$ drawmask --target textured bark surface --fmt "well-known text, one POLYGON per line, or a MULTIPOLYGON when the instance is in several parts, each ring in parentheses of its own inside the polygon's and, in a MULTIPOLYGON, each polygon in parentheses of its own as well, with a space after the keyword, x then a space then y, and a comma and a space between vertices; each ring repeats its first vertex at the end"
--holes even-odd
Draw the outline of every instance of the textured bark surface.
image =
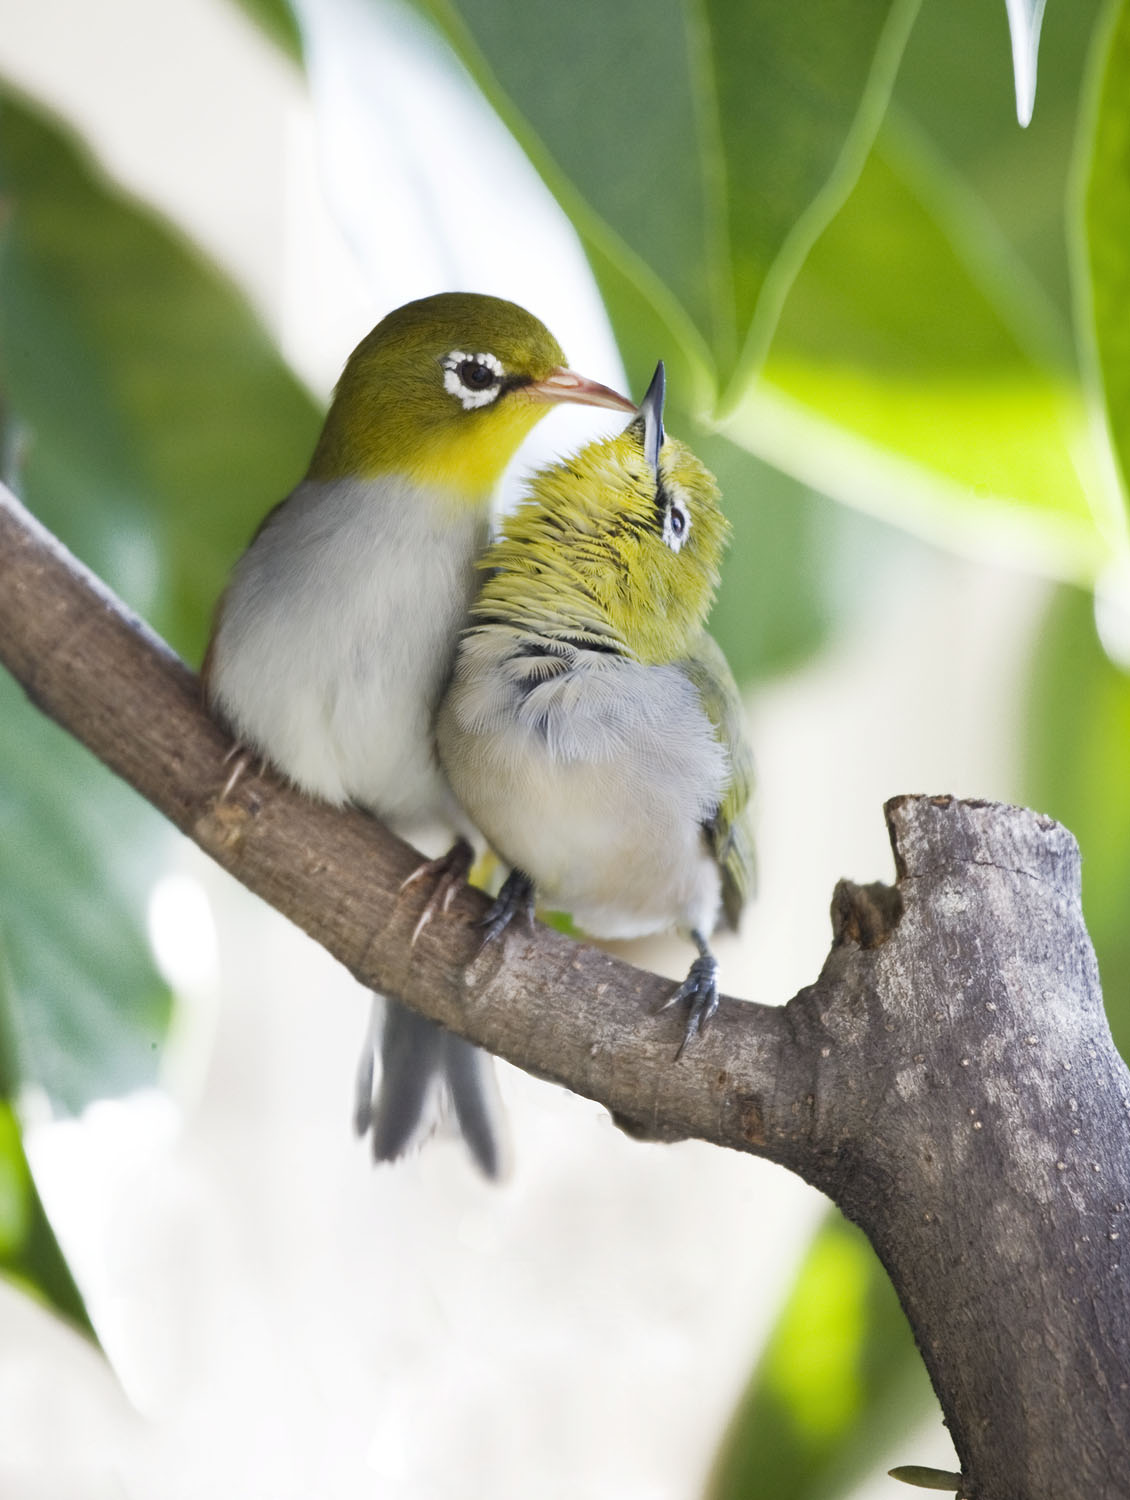
POLYGON ((818 981, 781 1008, 724 1000, 710 1031, 674 1064, 681 1018, 654 1013, 672 985, 541 927, 482 953, 472 924, 486 900, 469 889, 409 947, 424 891, 397 892, 419 856, 369 818, 313 804, 269 776, 246 775, 222 803, 228 741, 201 711, 195 677, 0 490, 0 656, 39 706, 93 750, 233 874, 318 939, 364 983, 387 992, 523 1067, 601 1101, 634 1133, 669 1139, 692 1136, 771 1157, 821 1188, 867 1231, 901 1295, 954 1436, 969 1500, 1124 1500, 1130 1493, 1130 1283, 1121 1261, 1130 1192, 1130 1078, 1112 1046, 1079 902, 1079 851, 1064 828, 1025 810, 945 798, 896 798, 886 809, 899 872, 896 887, 839 885, 833 900, 833 947, 818 981))
POLYGON ((1130 1230, 1130 1077, 1111 1043, 1093 954, 1080 914, 1080 858, 1072 836, 1054 821, 1019 809, 942 799, 897 798, 886 809, 897 863, 899 912, 875 922, 873 894, 842 885, 836 896, 837 938, 817 985, 791 1003, 821 1058, 805 1136, 782 1159, 828 1193, 867 1232, 899 1291, 944 1407, 971 1494, 999 1500, 1130 1495, 1130 1277, 1123 1246, 1130 1230))

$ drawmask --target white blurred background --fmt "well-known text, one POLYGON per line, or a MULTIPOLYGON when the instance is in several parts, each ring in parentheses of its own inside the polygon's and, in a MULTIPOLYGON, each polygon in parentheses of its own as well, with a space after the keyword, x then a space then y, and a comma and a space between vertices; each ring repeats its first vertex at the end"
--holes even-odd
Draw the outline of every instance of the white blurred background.
MULTIPOLYGON (((151 897, 150 930, 159 961, 181 996, 163 1092, 94 1107, 79 1122, 41 1125, 29 1138, 37 1180, 110 1358, 110 1364, 13 1291, 0 1287, 0 1494, 26 1500, 209 1496, 224 1500, 572 1496, 672 1500, 698 1494, 724 1426, 824 1202, 783 1170, 701 1145, 639 1146, 620 1135, 596 1106, 503 1067, 516 1167, 501 1189, 481 1183, 454 1142, 439 1142, 401 1168, 375 1170, 349 1130, 351 1078, 368 1002, 344 970, 184 844, 151 897)), ((517 149, 468 88, 433 59, 408 21, 368 22, 345 47, 360 0, 340 0, 333 36, 308 36, 312 87, 321 93, 319 140, 301 75, 224 0, 0 0, 0 71, 79 125, 114 178, 151 201, 231 272, 313 391, 325 397, 350 347, 392 305, 446 286, 496 292, 528 305, 556 331, 575 366, 615 384, 623 377, 598 297, 571 229, 517 149)), ((718 944, 727 992, 779 1003, 816 976, 828 943, 827 907, 836 878, 891 879, 881 802, 893 793, 925 791, 1015 799, 1016 686, 1044 588, 1029 580, 920 548, 904 552, 849 637, 748 705, 759 770, 757 821, 762 892, 742 938, 718 944)), ((518 468, 576 444, 603 419, 579 411, 555 413, 538 429, 518 468)), ((911 1435, 890 1461, 954 1464, 941 1424, 911 1435)), ((676 940, 622 948, 640 962, 682 976, 688 953, 676 940)), ((860 1495, 889 1495, 892 1482, 876 1477, 860 1495)))

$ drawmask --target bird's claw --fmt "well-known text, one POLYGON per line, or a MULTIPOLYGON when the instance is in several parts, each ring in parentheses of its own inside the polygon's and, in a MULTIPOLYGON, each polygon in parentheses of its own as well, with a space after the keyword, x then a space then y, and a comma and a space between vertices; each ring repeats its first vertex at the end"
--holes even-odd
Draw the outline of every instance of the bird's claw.
POLYGON ((534 882, 520 870, 512 869, 494 902, 477 925, 485 931, 481 948, 485 948, 502 934, 516 917, 522 917, 530 928, 534 920, 536 903, 534 882))
POLYGON ((689 1002, 683 1038, 675 1056, 676 1062, 680 1059, 688 1045, 707 1028, 719 1005, 717 982, 718 963, 710 953, 704 953, 692 963, 686 979, 659 1008, 660 1012, 680 1003, 689 1002))
MULTIPOLYGON (((232 763, 232 768, 217 798, 217 806, 223 804, 231 794, 242 777, 256 758, 255 752, 236 739, 225 754, 221 763, 225 765, 232 763)), ((259 758, 258 775, 264 776, 269 760, 262 754, 259 758)))
POLYGON ((217 805, 224 803, 234 790, 239 781, 252 762, 253 754, 241 741, 235 739, 223 758, 222 765, 232 764, 232 768, 217 798, 217 805))
POLYGON ((474 852, 469 842, 461 836, 445 854, 422 863, 403 880, 399 888, 398 895, 421 878, 433 878, 435 883, 413 929, 409 946, 414 946, 423 931, 437 913, 446 914, 458 889, 466 880, 474 860, 474 852))

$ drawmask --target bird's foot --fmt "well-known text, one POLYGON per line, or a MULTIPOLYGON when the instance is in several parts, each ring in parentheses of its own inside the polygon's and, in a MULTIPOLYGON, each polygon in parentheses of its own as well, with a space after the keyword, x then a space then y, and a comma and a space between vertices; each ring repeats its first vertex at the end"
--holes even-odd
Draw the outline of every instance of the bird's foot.
POLYGON ((516 867, 510 873, 490 908, 478 924, 484 931, 482 947, 486 947, 500 936, 517 916, 523 918, 528 927, 532 927, 536 904, 534 881, 516 867))
POLYGON ((683 1039, 675 1055, 675 1062, 680 1059, 688 1045, 707 1028, 718 1008, 717 962, 704 939, 696 931, 691 934, 701 955, 692 962, 687 977, 660 1008, 660 1012, 687 1001, 688 1007, 683 1039))
POLYGON ((461 836, 445 854, 422 863, 401 883, 398 894, 402 894, 411 885, 424 878, 434 880, 434 885, 413 929, 409 946, 414 946, 423 931, 437 913, 446 913, 459 887, 465 882, 474 862, 474 852, 469 842, 461 836))

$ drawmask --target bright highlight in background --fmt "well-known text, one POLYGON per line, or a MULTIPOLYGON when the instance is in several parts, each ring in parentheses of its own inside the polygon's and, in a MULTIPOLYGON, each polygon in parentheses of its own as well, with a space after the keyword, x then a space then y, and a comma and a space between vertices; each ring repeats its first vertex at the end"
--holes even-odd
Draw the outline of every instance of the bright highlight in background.
POLYGON ((147 915, 149 939, 159 969, 174 991, 193 991, 215 983, 219 975, 218 945, 214 920, 208 898, 199 882, 189 875, 174 873, 161 878, 151 891, 147 915))

